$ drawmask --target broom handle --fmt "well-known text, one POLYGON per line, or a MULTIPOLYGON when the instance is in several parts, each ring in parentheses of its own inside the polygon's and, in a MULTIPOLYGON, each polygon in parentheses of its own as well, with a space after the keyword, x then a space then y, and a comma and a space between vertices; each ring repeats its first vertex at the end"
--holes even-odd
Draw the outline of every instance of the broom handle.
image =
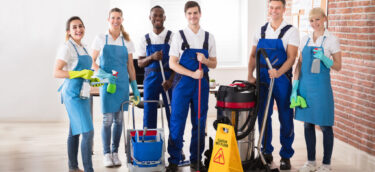
MULTIPOLYGON (((197 153, 198 157, 197 165, 198 169, 197 167, 197 172, 201 171, 200 170, 200 166, 199 168, 200 162, 200 157, 199 159, 200 155, 200 125, 201 109, 201 79, 199 79, 198 92, 198 147, 197 145, 198 155, 197 153)), ((199 62, 199 70, 202 70, 201 62, 199 62)))

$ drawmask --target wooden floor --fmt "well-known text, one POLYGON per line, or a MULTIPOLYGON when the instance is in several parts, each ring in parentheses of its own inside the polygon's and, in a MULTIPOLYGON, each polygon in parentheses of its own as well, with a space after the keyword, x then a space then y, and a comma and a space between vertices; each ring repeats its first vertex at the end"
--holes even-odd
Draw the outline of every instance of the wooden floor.
MULTIPOLYGON (((0 172, 61 172, 68 172, 66 143, 68 132, 68 121, 62 122, 41 123, 19 122, 0 122, 0 172)), ((354 172, 375 171, 375 158, 340 141, 335 139, 332 161, 333 171, 342 172, 354 172)), ((95 130, 93 163, 95 171, 106 172, 128 171, 125 161, 125 156, 123 144, 122 140, 119 153, 123 164, 120 168, 104 168, 102 162, 103 157, 102 153, 101 132, 101 118, 100 114, 95 114, 94 122, 95 130)), ((291 160, 292 166, 292 171, 295 171, 303 165, 306 160, 306 154, 305 143, 303 133, 303 124, 295 120, 295 140, 293 146, 295 153, 291 160)), ((279 137, 279 128, 277 115, 273 114, 273 127, 274 135, 273 143, 275 150, 273 154, 274 158, 273 166, 278 167, 280 158, 278 152, 280 148, 279 137)), ((188 158, 191 123, 188 117, 184 139, 185 139, 184 151, 188 158)), ((321 165, 322 155, 322 136, 320 130, 317 133, 317 161, 321 165)), ((208 117, 207 128, 209 137, 216 135, 212 125, 214 117, 208 117)), ((141 119, 137 119, 136 125, 140 128, 142 124, 141 119)), ((179 170, 182 171, 190 171, 190 167, 186 167, 179 170)), ((80 157, 79 155, 79 167, 83 169, 80 157)), ((166 159, 169 153, 166 153, 166 159)))

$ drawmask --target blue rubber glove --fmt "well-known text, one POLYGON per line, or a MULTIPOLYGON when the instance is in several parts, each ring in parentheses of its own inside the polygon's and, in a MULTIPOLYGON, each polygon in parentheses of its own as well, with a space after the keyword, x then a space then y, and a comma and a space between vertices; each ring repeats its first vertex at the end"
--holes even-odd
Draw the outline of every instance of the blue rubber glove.
POLYGON ((132 80, 130 84, 133 92, 134 98, 133 102, 137 105, 140 101, 140 92, 138 91, 137 84, 136 80, 132 80))
POLYGON ((116 77, 114 76, 110 73, 105 72, 105 71, 99 68, 97 75, 97 77, 98 77, 102 79, 108 79, 109 83, 115 84, 116 77))
POLYGON ((297 92, 299 84, 299 80, 294 80, 293 83, 292 92, 290 98, 290 102, 294 102, 292 101, 296 102, 297 100, 297 92))
POLYGON ((316 58, 320 59, 327 68, 330 68, 333 64, 333 60, 332 60, 324 55, 323 51, 316 48, 313 51, 314 54, 313 55, 314 58, 316 58))
POLYGON ((109 82, 107 86, 107 92, 113 94, 116 92, 116 81, 115 83, 116 77, 111 74, 106 72, 103 70, 99 68, 97 76, 98 77, 102 79, 108 79, 108 83, 109 82))

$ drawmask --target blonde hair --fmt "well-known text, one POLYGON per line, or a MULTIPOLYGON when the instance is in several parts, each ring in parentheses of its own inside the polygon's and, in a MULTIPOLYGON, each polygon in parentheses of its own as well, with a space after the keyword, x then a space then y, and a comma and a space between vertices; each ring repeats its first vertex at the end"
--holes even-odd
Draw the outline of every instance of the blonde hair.
MULTIPOLYGON (((125 30, 122 24, 121 24, 120 28, 123 36, 126 41, 130 41, 130 37, 129 35, 125 30)), ((109 15, 113 12, 119 12, 121 15, 122 16, 123 14, 122 10, 118 8, 114 8, 110 10, 109 15)))
POLYGON ((309 19, 310 19, 316 16, 320 16, 324 18, 325 18, 327 17, 323 9, 319 7, 318 7, 311 9, 311 10, 309 14, 309 19))

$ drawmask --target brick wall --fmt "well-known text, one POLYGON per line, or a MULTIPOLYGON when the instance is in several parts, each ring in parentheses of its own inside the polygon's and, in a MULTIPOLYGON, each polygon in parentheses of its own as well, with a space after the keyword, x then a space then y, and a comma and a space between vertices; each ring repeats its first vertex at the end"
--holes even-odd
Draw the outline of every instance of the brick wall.
POLYGON ((375 0, 365 0, 361 1, 353 0, 328 0, 328 30, 340 38, 342 54, 342 70, 339 72, 331 72, 332 82, 335 104, 335 137, 351 145, 372 155, 375 155, 375 0))

